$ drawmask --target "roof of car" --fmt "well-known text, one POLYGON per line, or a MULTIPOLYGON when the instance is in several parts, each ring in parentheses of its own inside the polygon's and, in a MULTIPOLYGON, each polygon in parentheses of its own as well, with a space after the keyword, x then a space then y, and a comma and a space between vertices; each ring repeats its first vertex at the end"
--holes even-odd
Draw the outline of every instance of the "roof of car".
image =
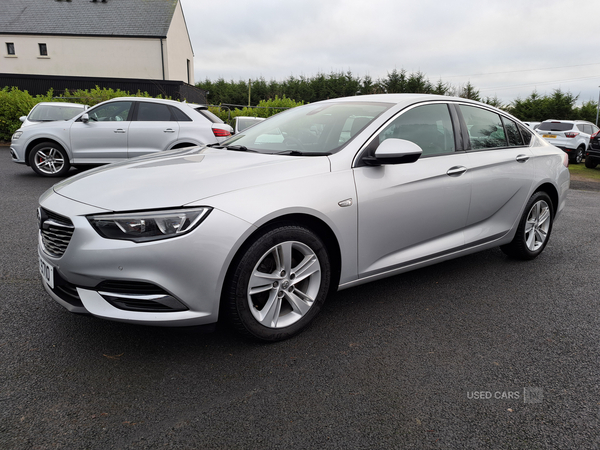
POLYGON ((572 123, 581 123, 592 124, 591 122, 583 120, 579 120, 561 119, 548 119, 543 121, 544 122, 553 122, 572 123))
POLYGON ((62 102, 54 101, 56 102, 40 102, 35 105, 35 106, 42 105, 50 105, 55 106, 53 105, 60 106, 79 107, 83 109, 86 105, 80 103, 76 103, 62 102))
POLYGON ((0 34, 68 35, 130 37, 166 37, 178 0, 110 0, 104 1, 76 0, 2 0, 2 14, 0 14, 0 34))

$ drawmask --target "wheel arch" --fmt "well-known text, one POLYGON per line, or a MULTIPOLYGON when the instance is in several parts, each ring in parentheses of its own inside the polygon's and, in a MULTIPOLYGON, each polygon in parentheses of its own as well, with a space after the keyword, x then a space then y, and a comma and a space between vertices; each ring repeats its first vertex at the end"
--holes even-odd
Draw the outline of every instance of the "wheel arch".
POLYGON ((312 215, 301 213, 291 213, 271 219, 260 226, 245 239, 242 245, 238 248, 227 269, 221 288, 221 300, 220 309, 223 305, 223 295, 238 261, 252 244, 258 236, 270 230, 280 226, 291 225, 299 225, 308 229, 317 235, 323 242, 330 258, 331 270, 331 280, 329 294, 335 292, 339 284, 341 269, 341 249, 337 237, 331 228, 322 220, 312 215))
POLYGON ((33 148, 37 145, 44 142, 48 142, 53 143, 59 146, 66 152, 70 163, 71 157, 70 153, 65 145, 56 139, 47 137, 41 137, 32 140, 28 143, 26 148, 25 155, 25 162, 27 166, 30 166, 29 157, 33 148))
POLYGON ((555 216, 559 205, 559 196, 558 192, 556 188, 553 184, 547 182, 541 185, 536 189, 532 195, 538 192, 545 192, 550 198, 552 202, 553 210, 555 216))

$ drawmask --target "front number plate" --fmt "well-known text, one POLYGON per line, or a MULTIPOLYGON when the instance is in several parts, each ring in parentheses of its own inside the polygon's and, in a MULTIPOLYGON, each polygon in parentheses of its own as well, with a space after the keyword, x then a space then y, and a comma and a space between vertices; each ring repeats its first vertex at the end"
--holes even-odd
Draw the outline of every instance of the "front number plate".
POLYGON ((54 268, 40 257, 39 258, 39 270, 42 277, 45 282, 53 289, 54 287, 54 268))

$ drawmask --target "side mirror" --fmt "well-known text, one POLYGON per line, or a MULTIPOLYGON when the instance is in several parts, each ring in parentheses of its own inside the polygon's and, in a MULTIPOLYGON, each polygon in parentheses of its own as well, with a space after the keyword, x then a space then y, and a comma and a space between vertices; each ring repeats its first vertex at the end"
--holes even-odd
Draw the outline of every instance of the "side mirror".
POLYGON ((25 121, 27 117, 28 116, 23 116, 19 117, 19 119, 21 122, 25 122, 25 121))
POLYGON ((387 164, 399 164, 412 163, 418 160, 422 153, 422 149, 416 144, 410 141, 400 139, 390 138, 385 140, 379 145, 375 151, 374 156, 370 156, 363 158, 363 162, 367 165, 371 166, 375 166, 387 164))
POLYGON ((88 123, 89 121, 89 117, 88 113, 84 113, 81 117, 81 121, 84 123, 88 123))

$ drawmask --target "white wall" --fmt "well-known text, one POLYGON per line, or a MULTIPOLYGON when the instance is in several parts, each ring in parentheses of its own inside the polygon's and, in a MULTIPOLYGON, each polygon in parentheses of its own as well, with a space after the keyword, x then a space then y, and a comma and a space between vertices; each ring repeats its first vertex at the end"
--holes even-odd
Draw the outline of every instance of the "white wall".
POLYGON ((125 78, 163 79, 159 39, 93 37, 0 35, 0 73, 12 73, 75 76, 87 76, 125 78), (13 42, 15 46, 15 57, 7 56, 6 42, 13 42), (47 43, 48 57, 40 56, 38 43, 47 43))
POLYGON ((165 50, 165 58, 167 69, 167 73, 166 78, 170 80, 177 80, 187 82, 193 85, 195 84, 194 77, 193 51, 180 2, 178 2, 167 36, 165 50), (189 60, 189 75, 188 72, 187 60, 189 60))

